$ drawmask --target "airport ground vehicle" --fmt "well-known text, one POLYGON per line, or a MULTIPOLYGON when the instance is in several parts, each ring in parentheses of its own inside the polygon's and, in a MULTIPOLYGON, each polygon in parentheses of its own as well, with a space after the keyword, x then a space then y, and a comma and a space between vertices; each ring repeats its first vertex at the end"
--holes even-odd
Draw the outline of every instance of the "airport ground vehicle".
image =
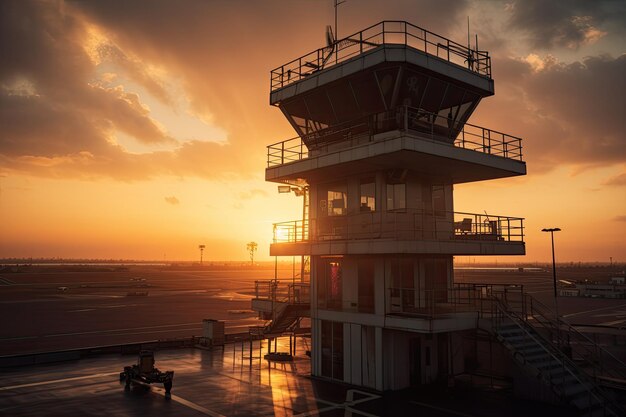
POLYGON ((125 381, 125 389, 130 389, 132 383, 137 383, 143 385, 154 383, 162 383, 167 395, 170 395, 170 393, 172 386, 174 371, 168 371, 162 372, 154 366, 155 361, 153 352, 145 350, 140 351, 137 364, 130 366, 125 366, 123 371, 120 374, 120 381, 125 381))

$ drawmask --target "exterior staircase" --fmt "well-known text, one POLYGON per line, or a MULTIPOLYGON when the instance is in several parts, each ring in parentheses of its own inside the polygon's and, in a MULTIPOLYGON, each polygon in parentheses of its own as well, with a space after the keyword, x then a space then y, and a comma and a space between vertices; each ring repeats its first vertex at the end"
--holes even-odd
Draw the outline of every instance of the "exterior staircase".
MULTIPOLYGON (((596 369, 583 369, 581 365, 599 366, 596 358, 583 363, 579 359, 575 362, 572 358, 572 346, 569 342, 560 338, 561 329, 570 325, 552 322, 552 327, 546 327, 547 317, 538 313, 536 306, 529 308, 526 297, 530 296, 522 294, 522 304, 509 304, 501 297, 493 296, 494 306, 492 321, 492 331, 498 340, 507 348, 518 365, 528 374, 534 377, 547 387, 564 403, 578 410, 580 416, 625 416, 626 412, 611 395, 600 386, 600 380, 593 376, 606 375, 606 372, 600 372, 596 369)), ((596 351, 601 348, 592 345, 596 351)), ((569 329, 564 329, 569 337, 569 329)), ((624 364, 616 359, 622 367, 624 364)))
POLYGON ((299 322, 302 317, 308 314, 310 307, 309 303, 299 303, 295 304, 285 304, 277 311, 274 319, 262 330, 265 335, 279 335, 292 330, 299 322))
POLYGON ((257 337, 268 337, 273 338, 297 329, 302 318, 310 316, 310 302, 309 291, 310 287, 309 283, 291 283, 285 286, 281 286, 277 280, 272 280, 268 281, 256 281, 255 286, 255 296, 252 301, 252 308, 260 313, 263 318, 272 320, 267 325, 263 326, 255 326, 250 328, 250 335, 257 337))

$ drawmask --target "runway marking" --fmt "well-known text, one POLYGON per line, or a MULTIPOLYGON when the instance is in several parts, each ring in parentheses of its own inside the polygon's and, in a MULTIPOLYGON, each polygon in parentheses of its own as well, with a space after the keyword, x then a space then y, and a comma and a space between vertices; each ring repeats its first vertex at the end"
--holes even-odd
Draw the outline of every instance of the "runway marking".
POLYGON ((109 373, 104 373, 75 377, 53 380, 17 385, 10 386, 4 387, 0 387, 0 391, 7 391, 22 388, 53 384, 65 382, 96 378, 102 377, 106 377, 114 375, 119 375, 119 372, 111 372, 109 373))
POLYGON ((626 306, 626 304, 621 304, 619 305, 606 307, 590 310, 582 311, 561 316, 564 317, 570 317, 589 313, 591 312, 600 311, 612 309, 618 309, 618 308, 626 306))
POLYGON ((618 318, 623 317, 626 313, 626 311, 622 310, 617 310, 612 313, 594 315, 593 317, 613 317, 613 316, 618 318))
POLYGON ((622 323, 626 322, 626 319, 621 319, 623 320, 609 321, 611 322, 600 323, 601 326, 615 326, 622 323))
POLYGON ((343 403, 335 403, 317 398, 313 401, 328 405, 328 407, 325 407, 315 410, 295 415, 294 417, 301 417, 316 416, 325 412, 343 408, 345 411, 345 417, 351 417, 353 413, 367 417, 377 417, 376 415, 352 408, 352 406, 365 402, 380 398, 380 396, 366 392, 351 389, 346 392, 346 401, 343 403), (356 393, 366 396, 365 397, 355 401, 353 396, 356 393))
POLYGON ((429 408, 451 414, 457 415, 463 417, 475 417, 475 416, 468 414, 448 409, 416 401, 408 401, 411 403, 421 406, 429 408))
POLYGON ((5 278, 0 278, 0 285, 8 286, 16 284, 15 283, 15 282, 9 279, 5 278))
MULTIPOLYGON (((169 399, 177 402, 183 405, 200 412, 206 415, 213 417, 225 417, 224 415, 208 409, 190 401, 176 395, 170 393, 169 399)), ((151 392, 154 392, 164 397, 168 398, 165 392, 165 389, 138 381, 132 381, 134 383, 146 386, 151 388, 151 392)))

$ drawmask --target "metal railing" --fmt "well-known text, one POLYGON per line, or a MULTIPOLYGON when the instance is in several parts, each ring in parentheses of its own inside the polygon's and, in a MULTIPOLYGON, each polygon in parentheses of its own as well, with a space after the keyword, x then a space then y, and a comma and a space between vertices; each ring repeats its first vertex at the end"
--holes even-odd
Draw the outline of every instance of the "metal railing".
POLYGON ((432 319, 445 316, 453 313, 470 312, 477 312, 480 317, 490 316, 493 311, 493 297, 497 294, 515 304, 523 292, 523 286, 514 284, 486 284, 454 283, 452 287, 445 286, 440 288, 422 289, 399 287, 388 287, 388 298, 386 302, 386 314, 398 314, 432 319))
POLYGON ((374 141, 374 136, 381 133, 392 131, 408 132, 434 141, 447 143, 456 147, 515 160, 522 161, 522 139, 494 130, 468 123, 462 124, 444 115, 440 115, 409 106, 400 106, 395 109, 350 121, 299 137, 289 139, 269 145, 267 149, 267 168, 305 159, 313 155, 320 154, 339 149, 343 149, 374 141))
POLYGON ((293 243, 314 241, 372 239, 437 240, 466 240, 500 242, 524 242, 523 218, 471 213, 406 209, 406 210, 362 212, 339 216, 328 216, 304 221, 300 220, 277 223, 273 224, 274 236, 274 243, 293 243))
POLYGON ((273 243, 287 243, 304 242, 309 240, 309 220, 297 220, 295 221, 290 221, 277 223, 273 224, 273 243))
POLYGON ((306 304, 310 303, 310 283, 289 283, 286 285, 277 280, 257 280, 255 283, 255 299, 264 300, 293 304, 306 304))
POLYGON ((615 356, 560 317, 557 319, 553 310, 528 294, 524 294, 524 319, 543 336, 554 343, 581 367, 586 370, 595 378, 603 377, 617 381, 621 381, 622 386, 626 384, 626 363, 615 356))
MULTIPOLYGON (((589 411, 596 410, 596 414, 605 416, 624 415, 625 410, 611 397, 599 388, 596 370, 592 370, 591 374, 586 370, 581 369, 577 363, 572 360, 570 352, 562 346, 555 344, 551 339, 546 337, 533 326, 531 321, 511 310, 509 306, 494 296, 492 322, 496 331, 507 325, 514 325, 522 331, 524 343, 530 343, 541 348, 544 352, 556 366, 535 367, 539 373, 539 377, 551 386, 556 394, 566 401, 569 397, 562 384, 575 382, 578 387, 582 388, 586 398, 586 404, 579 406, 580 410, 585 408, 589 411)), ((517 354, 521 355, 525 364, 526 360, 523 352, 517 350, 517 354)), ((581 398, 579 393, 576 398, 581 398)))
POLYGON ((491 79, 491 59, 488 52, 470 48, 466 45, 460 44, 404 21, 383 21, 337 41, 332 45, 318 49, 291 61, 271 71, 270 78, 270 86, 273 91, 303 79, 331 65, 346 61, 365 52, 379 47, 385 44, 405 45, 459 66, 467 69, 473 73, 491 79))

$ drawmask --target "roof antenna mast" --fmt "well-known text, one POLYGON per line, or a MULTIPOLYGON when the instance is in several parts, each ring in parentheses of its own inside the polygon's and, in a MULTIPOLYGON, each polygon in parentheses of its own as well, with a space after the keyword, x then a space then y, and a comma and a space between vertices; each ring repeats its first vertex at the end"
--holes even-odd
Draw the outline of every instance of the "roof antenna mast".
POLYGON ((469 51, 471 47, 470 42, 470 18, 468 15, 467 20, 467 47, 469 51))
MULTIPOLYGON (((334 43, 336 44, 339 39, 339 33, 337 27, 337 10, 339 7, 339 5, 344 3, 348 0, 333 0, 333 2, 335 9, 335 35, 330 37, 333 37, 334 43)), ((335 54, 335 65, 339 60, 339 48, 337 48, 337 45, 333 45, 334 46, 335 54)))
POLYGON ((339 39, 338 32, 338 6, 344 3, 348 0, 334 0, 334 20, 335 18, 334 25, 334 29, 335 39, 337 40, 339 39))

